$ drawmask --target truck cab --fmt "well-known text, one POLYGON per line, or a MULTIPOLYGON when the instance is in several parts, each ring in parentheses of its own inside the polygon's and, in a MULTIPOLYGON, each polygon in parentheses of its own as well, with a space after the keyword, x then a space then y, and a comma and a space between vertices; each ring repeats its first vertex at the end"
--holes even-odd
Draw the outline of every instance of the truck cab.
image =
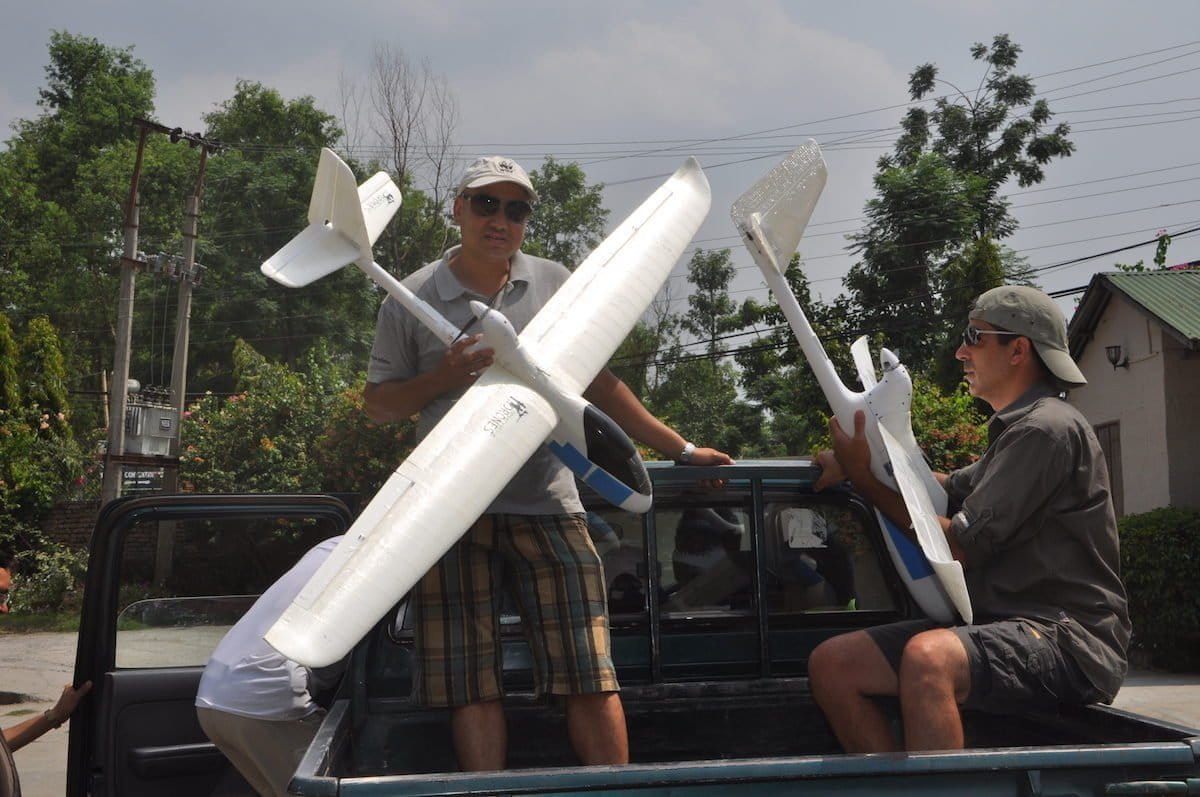
MULTIPOLYGON (((626 767, 579 767, 567 745, 562 707, 533 698, 530 658, 515 612, 502 616, 510 769, 501 773, 457 773, 446 713, 410 703, 412 632, 403 600, 359 643, 322 726, 292 782, 292 793, 309 795, 519 793, 637 790, 640 794, 742 789, 745 794, 829 791, 833 775, 841 786, 882 790, 887 782, 960 794, 989 772, 1000 793, 1039 793, 1042 781, 1096 785, 1166 778, 1176 784, 1197 777, 1198 733, 1104 707, 1062 708, 1042 715, 966 716, 968 752, 889 757, 842 755, 807 689, 807 659, 814 646, 834 634, 919 615, 894 569, 872 509, 845 487, 813 492, 817 469, 807 459, 742 462, 733 467, 699 468, 650 463, 655 499, 650 512, 634 516, 585 495, 590 532, 604 563, 614 653, 627 717, 633 763, 626 767), (702 486, 711 477, 726 480, 721 489, 702 486)), ((199 728, 193 705, 201 671, 216 643, 262 591, 317 541, 346 531, 353 518, 346 502, 334 496, 181 495, 125 499, 103 509, 93 540, 75 678, 95 682, 94 696, 71 719, 68 795, 252 794, 199 728)))

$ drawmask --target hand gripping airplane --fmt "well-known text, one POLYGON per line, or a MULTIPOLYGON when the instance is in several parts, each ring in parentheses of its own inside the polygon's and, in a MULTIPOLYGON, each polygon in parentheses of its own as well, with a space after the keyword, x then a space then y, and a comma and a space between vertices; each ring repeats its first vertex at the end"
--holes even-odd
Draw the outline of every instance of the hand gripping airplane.
POLYGON ((961 564, 954 559, 937 517, 946 513, 947 498, 920 451, 911 428, 912 381, 897 355, 885 348, 880 351, 881 377, 877 379, 865 335, 856 340, 850 349, 864 392, 850 391, 843 383, 785 279, 785 269, 797 247, 826 181, 827 169, 816 142, 810 138, 744 193, 732 206, 731 216, 794 333, 842 429, 853 430, 855 411, 864 410, 872 471, 881 482, 899 490, 905 502, 919 542, 919 547, 887 517, 877 511, 891 555, 913 598, 928 616, 940 622, 954 622, 956 613, 969 624, 973 617, 961 564))
MULTIPOLYGON (((698 163, 690 158, 593 251, 518 336, 501 313, 474 302, 472 308, 481 321, 484 345, 495 350, 494 362, 465 393, 380 489, 330 556, 265 637, 281 654, 306 666, 321 667, 339 660, 388 612, 475 521, 539 445, 545 442, 576 474, 608 500, 633 512, 647 511, 651 498, 649 481, 635 448, 621 429, 581 396, 643 313, 706 216, 711 201, 708 183, 698 163)), ((265 275, 292 288, 305 285, 353 262, 444 341, 451 342, 459 331, 375 262, 370 247, 400 205, 400 191, 382 171, 357 188, 351 170, 327 148, 321 155, 309 210, 309 226, 261 266, 265 275)))

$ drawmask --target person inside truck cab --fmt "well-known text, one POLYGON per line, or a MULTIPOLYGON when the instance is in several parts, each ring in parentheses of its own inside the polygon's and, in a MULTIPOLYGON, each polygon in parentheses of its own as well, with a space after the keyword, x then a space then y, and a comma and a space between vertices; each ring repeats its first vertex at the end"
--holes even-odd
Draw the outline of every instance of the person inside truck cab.
MULTIPOLYGON (((965 746, 960 707, 999 712, 1114 699, 1126 672, 1130 625, 1119 567, 1117 528, 1104 456, 1088 421, 1061 397, 1062 390, 1087 383, 1069 354, 1064 317, 1052 298, 1029 286, 1004 286, 983 293, 974 303, 957 352, 970 393, 992 406, 988 447, 977 462, 947 475, 938 474, 950 499, 949 517, 939 518, 956 559, 962 563, 974 612, 974 624, 945 627, 920 618, 833 637, 815 648, 808 665, 813 694, 846 752, 879 752, 898 748, 876 696, 898 696, 904 736, 902 746, 909 750, 957 749, 965 746)), ((817 455, 823 470, 817 490, 848 478, 857 491, 905 529, 911 523, 902 498, 872 477, 861 412, 851 436, 831 419, 834 450, 817 455)))
MULTIPOLYGON (((462 770, 504 769, 508 737, 502 703, 499 586, 509 570, 523 618, 522 627, 534 651, 537 694, 561 696, 565 702, 568 736, 584 764, 620 764, 628 761, 627 731, 612 659, 601 561, 590 539, 572 474, 543 444, 486 511, 412 591, 416 648, 413 699, 416 704, 449 708, 455 752, 462 770)), ((381 306, 363 395, 368 415, 376 422, 404 420, 419 413, 418 436, 424 438, 493 360, 491 349, 471 349, 481 338, 471 332, 475 319, 469 302, 478 300, 501 312, 519 333, 571 274, 562 264, 521 253, 527 223, 539 197, 526 171, 511 158, 491 156, 474 160, 459 183, 451 212, 462 242, 405 279, 405 285, 463 331, 449 348, 397 302, 386 298, 381 306)), ((624 383, 606 368, 590 384, 584 395, 633 437, 669 458, 698 465, 731 464, 731 457, 714 449, 695 446, 650 414, 624 383)))

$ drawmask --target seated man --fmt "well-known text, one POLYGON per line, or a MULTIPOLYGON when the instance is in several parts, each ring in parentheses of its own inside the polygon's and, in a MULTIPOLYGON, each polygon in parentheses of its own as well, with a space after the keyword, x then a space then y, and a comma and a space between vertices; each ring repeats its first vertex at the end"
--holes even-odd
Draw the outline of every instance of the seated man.
POLYGON ((286 795, 287 786, 326 713, 316 702, 313 695, 335 685, 344 671, 346 660, 320 671, 310 670, 278 653, 262 638, 341 540, 340 535, 317 544, 263 594, 218 644, 202 675, 195 704, 200 727, 256 791, 264 795, 286 795))
MULTIPOLYGON (((889 751, 897 748, 875 695, 899 696, 906 750, 956 749, 965 746, 960 706, 1002 711, 1018 707, 1113 700, 1125 675, 1130 631, 1125 592, 1119 577, 1118 537, 1105 460, 1092 429, 1079 412, 1060 398, 1061 388, 1087 383, 1068 353, 1065 321, 1055 302, 1038 289, 1006 285, 984 293, 975 301, 957 354, 971 393, 993 407, 988 448, 976 463, 939 477, 950 499, 950 517, 939 518, 955 558, 962 563, 975 616, 973 624, 946 628, 927 620, 908 621, 834 637, 819 645, 808 662, 813 694, 847 753, 889 751)), ((819 490, 847 477, 858 491, 904 529, 912 525, 902 498, 873 477, 861 411, 851 438, 832 420, 834 450, 817 456, 824 471, 816 486, 819 490)))

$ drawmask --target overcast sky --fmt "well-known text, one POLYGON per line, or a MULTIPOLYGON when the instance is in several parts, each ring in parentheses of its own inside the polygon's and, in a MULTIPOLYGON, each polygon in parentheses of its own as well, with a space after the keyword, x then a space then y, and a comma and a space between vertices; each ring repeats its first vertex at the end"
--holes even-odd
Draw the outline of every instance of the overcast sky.
MULTIPOLYGON (((371 50, 384 41, 444 75, 461 109, 458 140, 466 154, 509 153, 533 169, 546 154, 582 163, 591 182, 604 182, 613 227, 690 153, 698 156, 713 186, 713 208, 696 241, 703 248, 735 247, 737 298, 766 293, 727 216, 731 202, 796 144, 810 136, 822 143, 830 178, 801 247, 815 291, 832 297, 852 262, 843 235, 859 226, 877 158, 887 150, 907 100, 906 78, 917 64, 933 62, 947 82, 973 93, 983 73, 969 55, 970 46, 1006 32, 1023 47, 1018 70, 1033 77, 1060 120, 1071 122, 1077 153, 1048 165, 1047 180, 1034 190, 1010 189, 1023 230, 1006 241, 1038 269, 1041 287, 1053 291, 1085 285, 1093 273, 1153 255, 1153 247, 1048 270, 1054 264, 1150 239, 1161 227, 1173 232, 1200 225, 1200 87, 1200 3, 1190 0, 1154 2, 912 0, 908 2, 623 2, 408 0, 333 3, 292 0, 181 2, 41 0, 8 7, 0 34, 0 124, 36 115, 51 29, 94 36, 110 46, 132 46, 157 80, 156 116, 164 124, 200 131, 201 115, 231 96, 236 79, 256 80, 291 97, 310 94, 329 112, 337 112, 338 74, 365 81, 371 50)), ((1200 259, 1200 235, 1179 238, 1170 249, 1171 263, 1200 259)))

